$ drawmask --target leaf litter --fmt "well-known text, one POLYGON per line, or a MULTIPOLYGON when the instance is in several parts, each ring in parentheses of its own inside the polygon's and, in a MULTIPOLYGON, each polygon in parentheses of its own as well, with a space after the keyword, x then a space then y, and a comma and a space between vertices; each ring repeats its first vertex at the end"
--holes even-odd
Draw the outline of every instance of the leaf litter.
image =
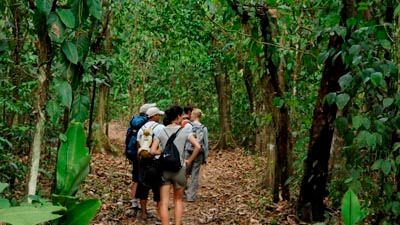
MULTIPOLYGON (((266 161, 263 156, 246 155, 243 149, 238 148, 229 150, 211 150, 206 164, 201 167, 199 186, 196 202, 184 202, 183 224, 288 224, 299 224, 294 214, 294 203, 287 202, 272 203, 272 198, 270 192, 264 189, 260 183, 265 169, 266 161)), ((90 198, 99 198, 102 202, 101 209, 92 224, 104 225, 123 224, 141 224, 135 216, 135 211, 131 209, 130 195, 131 175, 132 167, 126 159, 123 153, 126 128, 122 123, 114 122, 109 125, 109 134, 111 143, 118 148, 121 154, 114 156, 103 154, 93 154, 91 162, 91 170, 86 180, 83 184, 79 195, 90 198)), ((156 207, 150 194, 148 204, 148 210, 151 214, 156 215, 156 207)), ((171 191, 170 210, 171 222, 173 218, 173 204, 171 191)), ((154 224, 154 220, 147 223, 154 224)))

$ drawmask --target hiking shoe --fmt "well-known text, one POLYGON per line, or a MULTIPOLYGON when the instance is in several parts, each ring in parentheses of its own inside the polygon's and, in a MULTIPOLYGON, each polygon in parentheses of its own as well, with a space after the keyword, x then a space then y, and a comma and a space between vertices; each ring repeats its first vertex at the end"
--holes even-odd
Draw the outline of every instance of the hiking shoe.
POLYGON ((151 219, 158 218, 156 216, 148 212, 146 212, 146 215, 147 219, 151 219))
MULTIPOLYGON (((160 219, 157 219, 155 223, 157 225, 161 225, 162 223, 160 219)), ((175 224, 174 223, 170 221, 169 224, 171 225, 175 224)))
POLYGON ((146 224, 147 222, 147 218, 143 218, 140 216, 138 216, 137 220, 138 218, 138 221, 142 224, 146 224))
POLYGON ((186 201, 187 202, 191 203, 196 201, 193 199, 191 199, 187 198, 186 201))

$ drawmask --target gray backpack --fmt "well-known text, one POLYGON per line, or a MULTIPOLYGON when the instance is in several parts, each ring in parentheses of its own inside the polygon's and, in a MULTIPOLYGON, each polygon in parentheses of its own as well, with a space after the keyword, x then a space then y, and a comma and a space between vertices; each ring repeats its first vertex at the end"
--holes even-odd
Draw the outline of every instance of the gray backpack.
MULTIPOLYGON (((201 145, 201 149, 203 152, 205 145, 205 138, 204 140, 205 134, 205 127, 204 125, 190 122, 190 123, 192 126, 192 132, 194 135, 194 136, 200 144, 201 145)), ((193 146, 189 141, 187 141, 185 146, 185 150, 191 152, 195 151, 193 146)))

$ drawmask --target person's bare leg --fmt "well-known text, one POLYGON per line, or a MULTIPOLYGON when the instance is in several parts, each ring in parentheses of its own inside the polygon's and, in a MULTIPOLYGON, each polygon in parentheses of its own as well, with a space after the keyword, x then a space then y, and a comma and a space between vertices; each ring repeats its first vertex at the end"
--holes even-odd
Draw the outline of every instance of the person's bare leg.
POLYGON ((136 210, 139 206, 137 205, 139 204, 138 199, 135 198, 137 197, 135 197, 138 185, 137 181, 136 183, 135 181, 131 186, 131 191, 130 195, 132 203, 132 208, 136 208, 136 210))
POLYGON ((157 211, 157 215, 160 220, 162 220, 159 218, 161 218, 160 214, 161 215, 160 209, 161 211, 160 206, 161 206, 160 202, 158 202, 156 203, 157 211))
POLYGON ((143 219, 147 219, 147 200, 140 200, 141 210, 141 218, 143 219))
POLYGON ((174 205, 175 221, 175 225, 179 225, 182 223, 183 207, 183 196, 184 188, 180 188, 178 189, 174 189, 174 205))
POLYGON ((133 200, 135 197, 138 184, 137 182, 133 182, 133 184, 131 186, 131 194, 130 196, 133 200))
POLYGON ((160 218, 163 225, 169 225, 169 215, 168 210, 169 198, 170 186, 172 185, 162 185, 160 188, 160 205, 159 209, 160 213, 160 218))

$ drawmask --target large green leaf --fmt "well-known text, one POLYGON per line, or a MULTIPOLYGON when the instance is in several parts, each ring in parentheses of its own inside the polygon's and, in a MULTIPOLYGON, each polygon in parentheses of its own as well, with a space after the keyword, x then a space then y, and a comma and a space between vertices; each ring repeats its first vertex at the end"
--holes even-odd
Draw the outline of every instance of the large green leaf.
POLYGON ((329 93, 326 97, 326 99, 329 105, 331 105, 335 102, 336 98, 336 96, 337 94, 333 92, 329 93))
POLYGON ((2 209, 0 209, 0 222, 5 222, 14 225, 32 225, 37 224, 56 219, 61 217, 61 215, 54 214, 52 213, 66 209, 64 207, 56 206, 49 205, 49 206, 36 207, 32 206, 23 206, 13 207, 2 209))
POLYGON ((73 208, 70 210, 68 210, 61 223, 61 224, 70 225, 86 225, 90 223, 96 215, 98 210, 99 210, 101 203, 99 200, 95 199, 89 199, 77 205, 73 208))
POLYGON ((47 102, 46 106, 46 110, 50 118, 51 122, 56 123, 57 123, 58 119, 60 116, 62 112, 62 109, 58 103, 53 100, 51 100, 47 102))
POLYGON ((69 61, 74 64, 77 64, 79 59, 78 54, 77 48, 75 44, 69 41, 65 41, 62 46, 62 50, 64 54, 69 61))
POLYGON ((381 82, 383 78, 383 76, 381 72, 375 72, 371 74, 371 79, 372 83, 376 86, 380 86, 381 82))
POLYGON ((86 143, 86 138, 82 123, 72 122, 69 127, 66 133, 67 141, 62 143, 59 150, 57 164, 57 176, 56 189, 55 194, 60 195, 74 195, 78 189, 80 184, 86 177, 89 172, 89 167, 90 157, 88 149, 85 147, 86 143))
POLYGON ((87 96, 82 95, 78 95, 74 100, 73 105, 72 103, 71 118, 78 122, 84 122, 87 118, 89 112, 89 108, 90 104, 89 97, 87 96))
POLYGON ((53 2, 53 0, 37 0, 36 2, 38 11, 44 15, 47 16, 50 14, 53 2))
POLYGON ((9 208, 11 205, 8 199, 0 198, 0 209, 9 208))
POLYGON ((394 99, 392 98, 385 98, 383 101, 383 107, 386 108, 392 105, 394 101, 394 99))
POLYGON ((10 185, 8 183, 4 183, 0 182, 0 193, 1 193, 10 185))
POLYGON ((338 80, 340 86, 342 90, 344 90, 352 85, 351 84, 351 83, 353 79, 351 75, 350 74, 346 74, 339 78, 339 82, 338 80))
POLYGON ((80 62, 84 62, 83 61, 84 56, 88 53, 90 46, 90 42, 87 36, 88 35, 82 35, 77 39, 76 43, 79 59, 80 62))
POLYGON ((344 93, 337 95, 336 100, 336 104, 341 111, 347 104, 350 99, 350 97, 347 93, 344 93))
POLYGON ((87 0, 87 3, 89 7, 89 11, 90 15, 94 16, 96 19, 100 20, 102 17, 102 9, 101 2, 98 0, 87 0))
POLYGON ((60 9, 56 11, 58 12, 57 13, 62 22, 64 23, 66 27, 70 28, 74 28, 75 26, 75 16, 71 9, 60 9))
POLYGON ((65 37, 64 33, 65 31, 64 25, 63 25, 58 16, 54 13, 50 13, 49 17, 47 21, 47 30, 51 40, 54 42, 58 43, 62 43, 65 37))
POLYGON ((58 97, 63 105, 69 108, 70 108, 72 100, 72 90, 71 86, 67 81, 61 80, 55 87, 58 97))
POLYGON ((361 213, 360 204, 358 199, 355 193, 350 189, 345 193, 345 194, 342 200, 342 205, 341 207, 342 215, 345 225, 354 225, 361 217, 361 213))
POLYGON ((391 162, 389 160, 385 160, 383 161, 381 167, 382 165, 382 170, 385 175, 389 175, 389 174, 391 171, 391 162))

